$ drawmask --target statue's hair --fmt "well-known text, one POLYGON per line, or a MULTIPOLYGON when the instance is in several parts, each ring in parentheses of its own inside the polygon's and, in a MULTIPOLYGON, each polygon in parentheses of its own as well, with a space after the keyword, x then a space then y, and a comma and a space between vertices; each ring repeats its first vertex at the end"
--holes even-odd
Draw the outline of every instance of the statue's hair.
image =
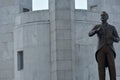
POLYGON ((108 18, 109 18, 109 16, 107 12, 103 11, 102 12, 101 16, 104 15, 108 18))

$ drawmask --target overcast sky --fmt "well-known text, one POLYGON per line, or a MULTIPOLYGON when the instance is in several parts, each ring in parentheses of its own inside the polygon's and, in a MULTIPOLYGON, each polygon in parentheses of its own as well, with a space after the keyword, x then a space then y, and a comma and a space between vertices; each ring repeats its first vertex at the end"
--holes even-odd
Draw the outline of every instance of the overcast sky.
MULTIPOLYGON (((32 4, 33 2, 33 10, 37 10, 48 9, 48 0, 33 0, 32 4)), ((78 9, 87 9, 87 0, 75 0, 75 8, 78 9)))

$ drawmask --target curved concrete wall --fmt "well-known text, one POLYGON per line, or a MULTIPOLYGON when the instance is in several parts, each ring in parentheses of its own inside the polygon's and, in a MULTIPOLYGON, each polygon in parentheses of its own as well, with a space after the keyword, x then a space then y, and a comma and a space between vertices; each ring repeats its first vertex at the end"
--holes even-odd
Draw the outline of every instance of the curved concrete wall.
POLYGON ((14 40, 14 46, 15 68, 15 80, 50 80, 50 54, 49 31, 49 12, 47 11, 36 11, 34 12, 30 12, 21 14, 17 16, 16 21, 16 27, 14 33, 15 42, 14 40), (17 70, 17 51, 20 51, 18 50, 23 50, 24 58, 24 69, 20 71, 17 70))

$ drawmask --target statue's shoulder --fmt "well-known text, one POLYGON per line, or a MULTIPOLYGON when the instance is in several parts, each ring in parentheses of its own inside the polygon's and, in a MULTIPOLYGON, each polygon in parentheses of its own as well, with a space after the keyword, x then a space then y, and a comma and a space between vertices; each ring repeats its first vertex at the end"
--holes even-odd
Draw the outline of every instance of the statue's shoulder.
POLYGON ((108 24, 110 28, 115 29, 115 26, 110 24, 108 24))

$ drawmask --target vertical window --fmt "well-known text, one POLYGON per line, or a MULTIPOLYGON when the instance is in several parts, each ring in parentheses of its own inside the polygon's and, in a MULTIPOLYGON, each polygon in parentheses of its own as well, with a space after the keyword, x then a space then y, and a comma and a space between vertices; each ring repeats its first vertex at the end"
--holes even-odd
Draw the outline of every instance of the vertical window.
POLYGON ((48 9, 48 0, 32 0, 32 6, 33 4, 32 9, 33 11, 38 10, 48 9))
POLYGON ((75 0, 75 9, 87 9, 87 0, 75 0))
POLYGON ((18 71, 23 69, 24 64, 23 59, 23 51, 18 51, 17 54, 17 61, 18 67, 18 71))

